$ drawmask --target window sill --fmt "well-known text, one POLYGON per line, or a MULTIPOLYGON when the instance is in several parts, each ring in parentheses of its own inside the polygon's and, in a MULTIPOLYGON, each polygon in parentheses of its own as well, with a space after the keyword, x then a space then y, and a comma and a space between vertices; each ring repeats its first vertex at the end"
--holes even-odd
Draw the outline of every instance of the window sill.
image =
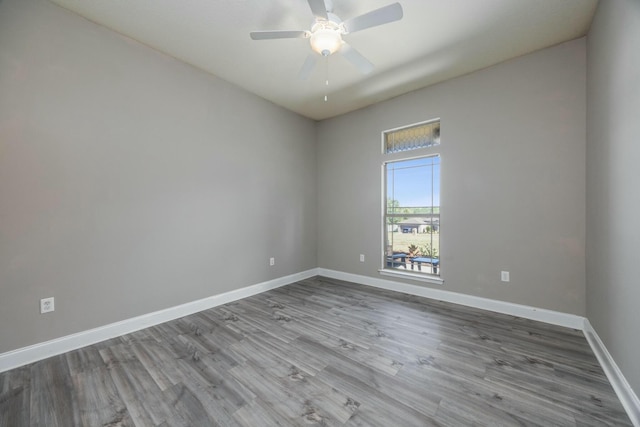
POLYGON ((436 284, 440 285, 444 284, 444 280, 435 276, 412 272, 406 271, 402 271, 386 269, 380 269, 379 272, 382 275, 400 278, 413 280, 436 284))

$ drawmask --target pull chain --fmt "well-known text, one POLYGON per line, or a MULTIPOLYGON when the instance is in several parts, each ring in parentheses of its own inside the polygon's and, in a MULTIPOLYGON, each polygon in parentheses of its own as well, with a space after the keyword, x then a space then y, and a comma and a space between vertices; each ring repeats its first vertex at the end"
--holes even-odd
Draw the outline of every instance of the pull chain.
POLYGON ((327 102, 328 100, 328 96, 329 76, 329 55, 324 55, 325 57, 325 77, 326 75, 325 82, 325 90, 324 101, 327 102))

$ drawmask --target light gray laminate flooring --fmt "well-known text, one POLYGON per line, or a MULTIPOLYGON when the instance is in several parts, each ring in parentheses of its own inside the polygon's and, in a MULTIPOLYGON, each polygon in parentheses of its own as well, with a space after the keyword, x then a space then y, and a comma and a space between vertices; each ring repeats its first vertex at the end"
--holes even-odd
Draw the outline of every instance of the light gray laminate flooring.
POLYGON ((316 277, 58 356, 0 374, 0 426, 8 426, 291 426, 466 426, 470 425, 615 426, 632 425, 581 332, 508 316, 334 280, 316 277))

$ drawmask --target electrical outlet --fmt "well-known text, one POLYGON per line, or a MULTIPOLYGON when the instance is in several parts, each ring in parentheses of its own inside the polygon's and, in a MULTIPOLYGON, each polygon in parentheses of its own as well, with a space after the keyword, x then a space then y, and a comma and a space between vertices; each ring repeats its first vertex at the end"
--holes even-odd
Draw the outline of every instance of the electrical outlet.
POLYGON ((269 261, 269 265, 272 266, 276 265, 275 264, 275 258, 273 257, 271 257, 269 261))
POLYGON ((359 258, 360 262, 365 262, 365 256, 364 254, 360 254, 359 258))
POLYGON ((52 312, 55 310, 54 301, 54 297, 48 297, 50 298, 45 298, 40 300, 40 313, 42 314, 50 312, 52 312))
POLYGON ((510 275, 508 271, 501 271, 501 281, 504 282, 509 282, 510 280, 510 275))

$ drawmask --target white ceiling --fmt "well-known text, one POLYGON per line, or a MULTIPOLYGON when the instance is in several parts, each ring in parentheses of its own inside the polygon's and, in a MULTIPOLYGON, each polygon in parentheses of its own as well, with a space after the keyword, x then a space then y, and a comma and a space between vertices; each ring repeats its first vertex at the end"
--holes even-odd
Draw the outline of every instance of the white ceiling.
MULTIPOLYGON (((328 58, 328 101, 324 103, 326 68, 321 60, 307 81, 297 79, 298 72, 310 51, 309 39, 251 40, 248 32, 256 30, 309 30, 313 19, 307 0, 50 0, 93 21, 237 85, 274 103, 307 117, 318 120, 338 115, 537 50, 586 35, 598 0, 399 0, 404 10, 403 20, 347 35, 343 38, 375 65, 373 72, 364 76, 337 53, 328 58)), ((344 20, 390 4, 396 0, 334 0, 334 13, 344 20)))

